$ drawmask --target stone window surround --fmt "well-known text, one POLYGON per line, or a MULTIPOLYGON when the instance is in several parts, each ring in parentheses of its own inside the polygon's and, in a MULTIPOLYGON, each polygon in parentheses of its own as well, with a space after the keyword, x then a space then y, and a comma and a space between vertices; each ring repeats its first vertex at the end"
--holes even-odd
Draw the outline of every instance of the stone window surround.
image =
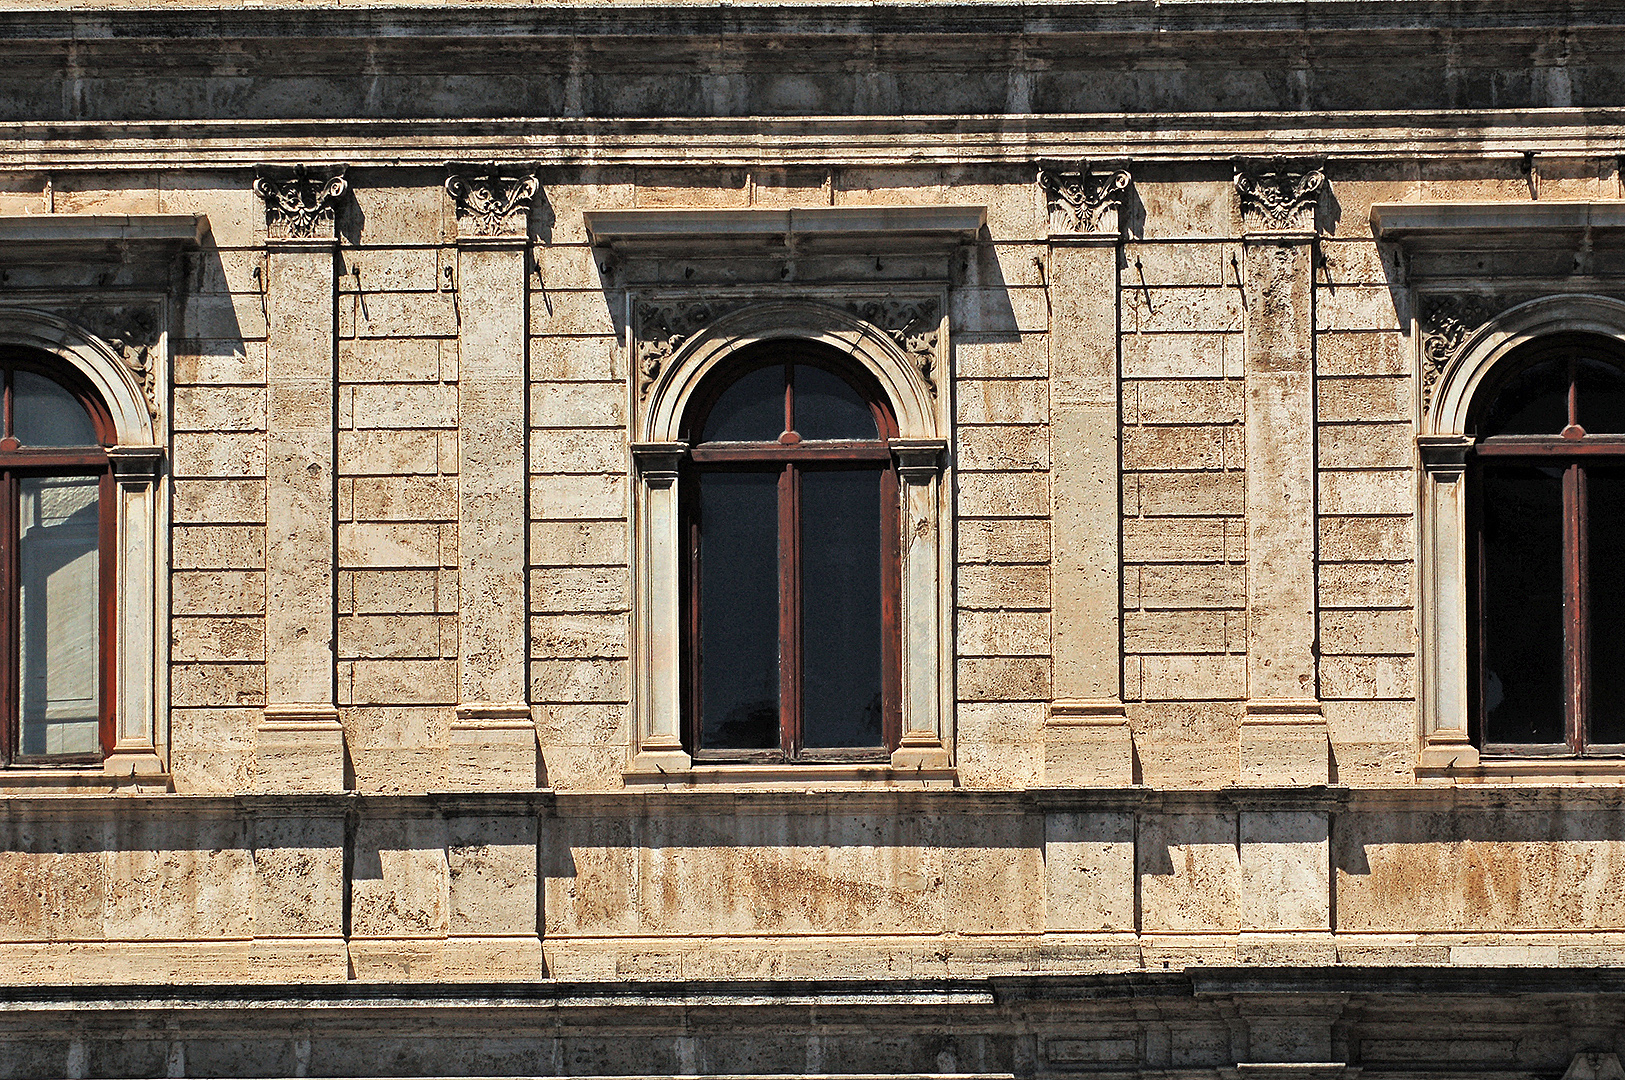
MULTIPOLYGON (((1463 778, 1617 778, 1625 774, 1625 762, 1607 759, 1482 757, 1469 735, 1469 694, 1466 466, 1474 440, 1466 428, 1474 398, 1495 365, 1523 346, 1558 333, 1587 332, 1625 344, 1625 301, 1588 292, 1557 290, 1597 287, 1595 283, 1525 278, 1508 271, 1519 264, 1553 267, 1572 252, 1576 273, 1583 273, 1591 250, 1625 244, 1625 203, 1533 202, 1522 204, 1380 204, 1372 208, 1373 232, 1380 241, 1395 242, 1406 253, 1409 286, 1473 297, 1501 293, 1535 296, 1488 316, 1479 326, 1461 326, 1432 387, 1431 400, 1419 404, 1417 446, 1420 469, 1420 504, 1417 597, 1420 639, 1418 705, 1420 733, 1418 775, 1463 778), (1477 280, 1454 280, 1468 252, 1476 255, 1477 280)), ((1411 328, 1419 389, 1426 385, 1423 325, 1413 315, 1411 328)))
MULTIPOLYGON (((632 363, 629 388, 632 422, 632 743, 625 777, 629 783, 710 783, 795 786, 906 781, 954 783, 953 755, 952 546, 952 379, 935 376, 948 370, 946 278, 915 281, 783 284, 768 289, 734 288, 628 290, 629 349, 638 351, 635 304, 652 300, 727 310, 681 340, 652 373, 632 363), (899 472, 902 506, 902 737, 889 765, 695 765, 681 742, 680 680, 682 645, 678 472, 686 447, 679 428, 694 391, 717 366, 742 349, 775 339, 820 343, 848 356, 875 378, 896 415, 899 436, 891 441, 899 472), (842 305, 878 299, 936 305, 926 362, 890 332, 842 305)), ((975 239, 985 223, 985 208, 932 206, 751 210, 664 210, 589 212, 584 217, 596 248, 665 261, 703 251, 759 258, 770 251, 793 253, 804 244, 820 253, 887 254, 897 251, 948 253, 975 239)))
MULTIPOLYGON (((161 326, 148 360, 160 368, 152 401, 114 344, 46 309, 86 304, 87 290, 62 290, 61 295, 30 293, 16 305, 0 304, 0 341, 54 356, 93 386, 111 416, 118 444, 108 449, 116 488, 114 638, 116 679, 114 709, 115 741, 100 767, 28 767, 0 771, 0 786, 94 788, 121 776, 142 785, 166 785, 168 733, 161 719, 167 712, 168 634, 163 630, 168 591, 168 488, 164 466, 164 429, 158 417, 167 384, 167 328, 161 326)), ((93 264, 105 260, 109 248, 123 257, 166 268, 180 249, 196 247, 208 228, 206 217, 191 215, 56 215, 0 217, 0 256, 19 261, 93 264)), ((139 299, 167 312, 168 274, 138 298, 121 293, 119 300, 139 299)))

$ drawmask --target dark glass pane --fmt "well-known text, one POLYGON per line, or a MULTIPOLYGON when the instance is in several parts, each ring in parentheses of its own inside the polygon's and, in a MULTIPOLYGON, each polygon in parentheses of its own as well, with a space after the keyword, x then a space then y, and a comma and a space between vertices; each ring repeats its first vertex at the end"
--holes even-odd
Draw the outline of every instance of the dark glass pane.
POLYGON ((83 406, 66 390, 56 383, 42 376, 26 371, 15 371, 14 376, 14 434, 22 445, 40 447, 94 446, 98 444, 94 424, 83 406))
POLYGON ((878 747, 883 743, 881 675, 882 637, 881 592, 880 473, 876 471, 805 472, 801 479, 801 554, 803 657, 803 742, 806 747, 878 747))
POLYGON ((747 373, 723 391, 706 418, 701 439, 705 441, 775 442, 784 430, 785 373, 783 365, 774 365, 747 373))
POLYGON ((1625 372, 1614 364, 1599 359, 1583 358, 1577 362, 1578 406, 1578 422, 1589 434, 1614 434, 1625 432, 1625 372))
POLYGON ((795 369, 794 408, 796 431, 805 439, 877 439, 878 431, 873 412, 867 402, 841 378, 825 370, 807 365, 797 365, 795 369))
POLYGON ((1479 427, 1478 436, 1529 434, 1558 434, 1567 426, 1568 360, 1561 359, 1536 364, 1514 375, 1498 392, 1479 427))
POLYGON ((1589 539, 1590 691, 1589 742, 1625 744, 1625 468, 1593 468, 1587 471, 1589 539))
POLYGON ((701 748, 712 749, 770 748, 779 746, 779 600, 777 473, 711 473, 702 475, 699 483, 700 549, 701 748))
POLYGON ((1482 617, 1484 662, 1482 689, 1487 743, 1561 743, 1565 740, 1561 469, 1521 465, 1485 466, 1482 479, 1484 556, 1482 617))
POLYGON ((99 752, 98 711, 99 480, 93 477, 27 477, 20 480, 18 616, 19 712, 20 750, 25 755, 79 755, 99 752))

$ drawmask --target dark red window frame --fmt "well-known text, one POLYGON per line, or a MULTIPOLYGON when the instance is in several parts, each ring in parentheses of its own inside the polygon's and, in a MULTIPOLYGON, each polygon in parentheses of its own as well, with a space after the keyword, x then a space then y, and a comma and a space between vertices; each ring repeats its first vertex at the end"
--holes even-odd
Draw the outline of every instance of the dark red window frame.
POLYGON ((0 647, 0 766, 98 764, 111 749, 116 737, 113 712, 116 653, 111 640, 115 600, 115 489, 110 460, 105 448, 117 443, 111 417, 87 382, 51 359, 23 349, 0 350, 0 489, 0 647), (69 755, 23 755, 20 751, 20 552, 19 533, 20 479, 32 476, 93 476, 98 478, 98 587, 97 612, 98 726, 101 753, 69 755), (35 448, 22 447, 13 434, 13 374, 19 370, 31 372, 62 386, 84 409, 92 420, 99 447, 35 448))
POLYGON ((1521 373, 1555 361, 1567 364, 1566 423, 1550 434, 1484 434, 1474 447, 1468 470, 1470 530, 1469 647, 1475 673, 1469 687, 1472 739, 1486 754, 1514 756, 1625 756, 1625 744, 1598 741, 1591 733, 1593 676, 1592 645, 1594 596, 1590 544, 1591 526, 1587 479, 1597 469, 1625 470, 1625 433, 1590 433, 1581 424, 1580 364, 1591 358, 1625 370, 1625 357, 1586 338, 1575 336, 1550 341, 1511 364, 1495 384, 1487 388, 1475 413, 1479 424, 1521 373), (1519 466, 1561 470, 1561 555, 1557 569, 1561 584, 1562 626, 1561 664, 1562 742, 1489 741, 1490 666, 1489 641, 1494 630, 1487 615, 1494 583, 1489 578, 1486 470, 1499 466, 1519 466))
POLYGON ((824 349, 800 344, 778 344, 767 350, 749 352, 709 378, 689 407, 685 433, 691 444, 684 466, 681 503, 687 572, 683 583, 684 633, 684 742, 698 762, 842 762, 885 761, 901 739, 901 574, 898 476, 888 439, 896 437, 898 426, 878 386, 824 349), (868 747, 812 749, 804 746, 801 581, 802 570, 801 479, 808 471, 859 469, 879 473, 881 548, 881 643, 882 745, 868 747), (779 745, 772 749, 713 748, 702 745, 702 632, 699 596, 704 572, 697 514, 700 477, 712 471, 777 471, 779 686, 779 745), (696 442, 717 399, 740 378, 765 367, 780 367, 785 373, 785 431, 773 442, 696 442), (876 421, 877 439, 802 440, 796 431, 793 371, 796 364, 820 368, 841 378, 866 401, 876 421))

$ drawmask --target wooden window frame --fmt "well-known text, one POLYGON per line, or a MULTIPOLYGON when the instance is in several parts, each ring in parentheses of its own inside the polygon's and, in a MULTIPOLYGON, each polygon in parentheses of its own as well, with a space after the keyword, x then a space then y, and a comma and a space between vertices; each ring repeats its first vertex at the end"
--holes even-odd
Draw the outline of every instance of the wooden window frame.
POLYGON ((711 377, 691 405, 688 429, 691 441, 682 469, 681 527, 685 552, 682 588, 683 626, 683 742, 696 763, 868 763, 889 761, 902 736, 902 694, 900 492, 897 468, 889 440, 897 438, 897 423, 878 388, 817 348, 782 344, 769 349, 748 352, 711 377), (880 479, 882 744, 872 747, 807 749, 803 729, 800 478, 808 470, 833 470, 845 467, 877 472, 880 479), (779 541, 779 746, 775 749, 706 748, 700 744, 703 714, 700 591, 702 566, 698 517, 700 476, 721 471, 777 472, 777 530, 779 541), (785 373, 785 431, 776 442, 694 442, 720 395, 747 373, 781 364, 785 373), (803 440, 795 433, 793 368, 798 365, 818 367, 842 379, 869 404, 879 436, 871 440, 803 440))
POLYGON ((112 629, 116 622, 116 576, 117 554, 116 484, 108 447, 118 443, 112 418, 96 395, 77 374, 36 358, 26 351, 9 349, 0 352, 0 517, 0 661, 0 768, 99 765, 116 745, 117 656, 112 629), (19 650, 20 612, 20 479, 32 476, 95 476, 98 480, 97 714, 100 751, 93 754, 25 755, 20 752, 21 739, 19 650), (81 447, 26 449, 13 436, 13 384, 16 371, 27 371, 49 380, 69 393, 91 418, 99 445, 91 449, 81 447))
MULTIPOLYGON (((1538 351, 1503 370, 1474 411, 1482 416, 1517 373, 1567 354, 1567 424, 1558 435, 1489 435, 1476 442, 1468 461, 1468 647, 1474 673, 1467 686, 1470 738, 1484 755, 1494 757, 1625 757, 1625 745, 1596 743, 1589 739, 1591 606, 1587 475, 1590 467, 1625 467, 1625 434, 1587 434, 1578 422, 1578 366, 1582 351, 1597 357, 1601 350, 1558 340, 1545 343, 1538 351), (1561 572, 1563 596, 1564 739, 1562 743, 1492 743, 1487 740, 1488 718, 1485 708, 1489 670, 1485 616, 1487 589, 1483 467, 1488 464, 1561 467, 1561 572)), ((1623 367, 1618 356, 1609 361, 1623 367)))

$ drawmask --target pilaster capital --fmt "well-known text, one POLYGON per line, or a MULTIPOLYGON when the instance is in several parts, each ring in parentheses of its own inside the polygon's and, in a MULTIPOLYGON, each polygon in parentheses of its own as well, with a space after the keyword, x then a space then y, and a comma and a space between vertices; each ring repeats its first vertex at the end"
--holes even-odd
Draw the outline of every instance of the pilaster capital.
POLYGON ((349 190, 344 164, 330 165, 295 164, 291 166, 263 164, 255 166, 254 192, 264 200, 268 237, 274 240, 333 240, 336 236, 336 208, 349 190))
POLYGON ((1045 195, 1051 238, 1080 237, 1118 237, 1120 233, 1120 209, 1133 179, 1125 163, 1100 163, 1095 166, 1084 162, 1072 166, 1040 163, 1037 169, 1037 182, 1045 195))
POLYGON ((638 473, 647 480, 671 482, 676 479, 682 458, 688 449, 688 443, 681 441, 668 442, 641 442, 631 444, 631 450, 638 473))
POLYGON ((525 236, 533 201, 540 188, 536 165, 532 163, 508 163, 491 161, 480 163, 448 163, 445 189, 453 200, 459 241, 480 237, 525 236))
POLYGON ((906 482, 913 484, 925 483, 938 474, 948 445, 944 439, 911 439, 895 438, 889 440, 888 444, 897 461, 899 472, 906 482))
POLYGON ((1315 212, 1327 183, 1321 161, 1305 161, 1238 159, 1234 163, 1234 184, 1239 196, 1244 227, 1250 232, 1314 234, 1315 212))

